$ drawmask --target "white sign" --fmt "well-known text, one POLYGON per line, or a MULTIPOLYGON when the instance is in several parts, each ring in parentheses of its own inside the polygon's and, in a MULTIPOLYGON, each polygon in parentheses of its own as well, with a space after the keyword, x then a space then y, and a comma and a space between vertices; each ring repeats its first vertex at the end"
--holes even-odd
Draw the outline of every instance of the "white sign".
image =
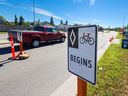
POLYGON ((17 39, 18 41, 22 41, 22 32, 18 31, 17 34, 17 39))
POLYGON ((97 55, 97 26, 93 25, 89 26, 85 26, 75 27, 68 28, 68 68, 69 72, 70 72, 87 81, 95 85, 96 83, 96 71, 97 55))

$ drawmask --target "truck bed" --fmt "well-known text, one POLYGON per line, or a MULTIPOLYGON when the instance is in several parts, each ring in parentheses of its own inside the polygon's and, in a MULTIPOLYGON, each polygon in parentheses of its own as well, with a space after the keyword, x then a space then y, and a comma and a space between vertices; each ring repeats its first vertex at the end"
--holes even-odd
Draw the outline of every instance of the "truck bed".
POLYGON ((8 32, 8 38, 9 36, 8 40, 10 40, 10 36, 12 36, 14 40, 14 42, 18 42, 17 35, 18 32, 22 32, 22 34, 26 34, 29 33, 27 34, 31 33, 35 33, 33 34, 38 33, 43 33, 40 31, 28 30, 11 30, 9 31, 8 32))

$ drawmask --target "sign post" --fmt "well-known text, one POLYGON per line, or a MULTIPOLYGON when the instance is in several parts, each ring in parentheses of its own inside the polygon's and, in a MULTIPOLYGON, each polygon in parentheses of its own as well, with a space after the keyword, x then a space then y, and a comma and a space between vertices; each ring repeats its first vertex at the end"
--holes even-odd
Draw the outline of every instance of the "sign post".
POLYGON ((77 96, 87 96, 87 82, 83 80, 78 77, 77 78, 77 96))
POLYGON ((22 41, 22 32, 18 31, 17 33, 17 37, 18 41, 22 41))
POLYGON ((95 25, 92 25, 88 26, 72 27, 68 28, 68 68, 69 72, 73 73, 74 75, 78 76, 78 96, 87 96, 87 82, 88 82, 94 85, 96 84, 96 72, 97 56, 97 26, 95 25))
POLYGON ((17 32, 17 38, 20 43, 20 53, 24 52, 23 51, 23 41, 22 36, 22 32, 18 31, 20 32, 17 32))

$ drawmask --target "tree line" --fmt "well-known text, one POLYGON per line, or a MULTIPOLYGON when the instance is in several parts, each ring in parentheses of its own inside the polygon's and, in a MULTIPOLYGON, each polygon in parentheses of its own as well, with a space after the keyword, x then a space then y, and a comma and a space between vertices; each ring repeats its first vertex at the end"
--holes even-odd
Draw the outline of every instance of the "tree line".
MULTIPOLYGON (((1 16, 0 17, 0 25, 13 26, 29 26, 27 27, 31 26, 35 26, 46 25, 51 25, 55 26, 54 19, 51 15, 51 17, 49 23, 48 21, 44 21, 42 22, 38 19, 37 21, 33 22, 28 22, 30 21, 25 22, 25 20, 23 16, 16 17, 18 16, 16 15, 14 15, 14 20, 10 22, 5 19, 5 17, 1 16)), ((64 24, 63 20, 60 20, 60 25, 68 25, 68 21, 66 20, 64 24)))

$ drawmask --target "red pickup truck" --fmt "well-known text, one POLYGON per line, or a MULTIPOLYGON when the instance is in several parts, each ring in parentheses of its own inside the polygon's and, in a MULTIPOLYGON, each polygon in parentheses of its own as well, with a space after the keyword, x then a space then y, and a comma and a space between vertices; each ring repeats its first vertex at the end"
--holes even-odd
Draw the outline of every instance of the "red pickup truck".
POLYGON ((56 29, 52 27, 46 26, 38 26, 33 29, 35 30, 21 30, 23 31, 17 30, 10 30, 8 33, 9 39, 11 35, 12 37, 13 35, 13 38, 15 42, 19 42, 17 37, 17 33, 20 32, 22 32, 22 39, 24 44, 27 44, 28 43, 32 45, 32 47, 37 47, 41 44, 39 43, 43 41, 45 42, 59 40, 57 41, 64 42, 66 37, 66 36, 65 34, 60 32, 56 29))

